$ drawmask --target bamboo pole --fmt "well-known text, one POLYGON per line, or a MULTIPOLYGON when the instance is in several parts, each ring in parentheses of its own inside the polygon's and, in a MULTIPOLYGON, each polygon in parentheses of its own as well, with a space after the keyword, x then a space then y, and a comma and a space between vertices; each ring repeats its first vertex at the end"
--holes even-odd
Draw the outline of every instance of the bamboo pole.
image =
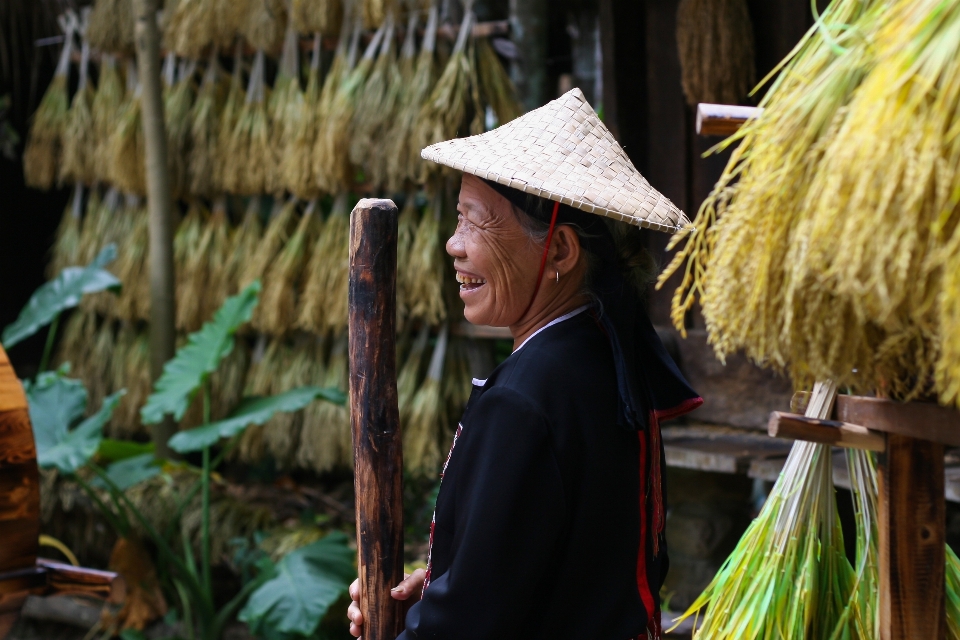
MULTIPOLYGON (((173 243, 173 211, 167 160, 166 138, 160 76, 160 36, 157 22, 158 0, 135 0, 135 42, 139 74, 142 84, 142 119, 144 127, 149 224, 150 333, 151 377, 154 382, 161 374, 165 362, 175 356, 175 321, 173 243)), ((167 441, 176 428, 171 416, 167 416, 162 422, 151 427, 157 454, 163 457, 173 457, 173 452, 167 446, 167 441)))

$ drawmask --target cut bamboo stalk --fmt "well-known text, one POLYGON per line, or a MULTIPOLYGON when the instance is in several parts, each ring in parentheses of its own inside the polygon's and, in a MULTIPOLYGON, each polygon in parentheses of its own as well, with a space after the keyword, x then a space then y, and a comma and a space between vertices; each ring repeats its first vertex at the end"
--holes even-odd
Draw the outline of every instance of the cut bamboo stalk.
POLYGON ((803 440, 836 446, 880 452, 886 450, 886 441, 883 434, 858 425, 831 420, 822 420, 776 411, 771 413, 768 425, 768 434, 773 437, 795 440, 803 440))

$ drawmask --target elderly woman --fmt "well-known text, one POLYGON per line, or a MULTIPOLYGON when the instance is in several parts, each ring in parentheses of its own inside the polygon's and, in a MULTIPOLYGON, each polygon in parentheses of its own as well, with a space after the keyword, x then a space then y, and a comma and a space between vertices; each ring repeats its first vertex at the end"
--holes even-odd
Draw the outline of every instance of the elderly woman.
MULTIPOLYGON (((409 610, 401 640, 504 640, 514 638, 557 638, 619 640, 660 638, 659 590, 667 569, 659 421, 686 413, 701 403, 669 358, 644 312, 640 296, 652 273, 633 224, 671 232, 687 223, 685 216, 643 179, 577 89, 487 134, 440 143, 424 150, 424 158, 464 171, 458 206, 458 226, 445 247, 453 259, 468 322, 509 328, 514 340, 514 352, 484 380, 476 380, 444 468, 431 531, 428 568, 405 579, 391 594, 398 600, 418 600, 409 610)), ((361 635, 363 619, 356 601, 350 606, 351 634, 361 635)), ((358 600, 356 582, 350 594, 358 600)))

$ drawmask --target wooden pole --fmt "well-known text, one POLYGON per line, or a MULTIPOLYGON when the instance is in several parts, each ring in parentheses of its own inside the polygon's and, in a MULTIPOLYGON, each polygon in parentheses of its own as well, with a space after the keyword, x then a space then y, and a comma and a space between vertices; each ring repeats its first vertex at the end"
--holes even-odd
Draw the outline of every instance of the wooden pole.
POLYGON ((355 464, 356 521, 359 560, 360 606, 364 616, 364 640, 394 640, 403 629, 402 603, 390 597, 390 589, 403 580, 402 446, 396 384, 396 353, 395 340, 398 209, 391 200, 365 199, 358 203, 351 214, 350 242, 349 311, 350 404, 355 464))
MULTIPOLYGON (((146 172, 149 218, 150 338, 151 378, 155 381, 161 375, 164 363, 173 357, 175 352, 175 317, 173 243, 173 206, 168 171, 166 138, 160 76, 160 37, 157 21, 158 0, 135 0, 135 40, 139 74, 142 85, 142 117, 145 140, 146 172)), ((171 417, 167 416, 163 421, 151 427, 151 434, 158 455, 162 457, 175 457, 175 453, 166 445, 177 428, 171 417)))

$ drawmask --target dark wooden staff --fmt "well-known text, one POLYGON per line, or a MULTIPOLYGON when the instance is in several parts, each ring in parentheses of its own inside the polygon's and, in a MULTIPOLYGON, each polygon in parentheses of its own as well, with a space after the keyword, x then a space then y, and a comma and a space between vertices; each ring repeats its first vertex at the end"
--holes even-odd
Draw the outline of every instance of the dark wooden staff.
POLYGON ((363 637, 367 640, 394 640, 403 628, 402 603, 393 599, 389 591, 403 579, 402 455, 397 393, 395 333, 398 209, 390 199, 364 199, 359 202, 351 213, 350 243, 349 310, 350 406, 355 462, 356 517, 359 560, 360 606, 364 619, 363 637))

